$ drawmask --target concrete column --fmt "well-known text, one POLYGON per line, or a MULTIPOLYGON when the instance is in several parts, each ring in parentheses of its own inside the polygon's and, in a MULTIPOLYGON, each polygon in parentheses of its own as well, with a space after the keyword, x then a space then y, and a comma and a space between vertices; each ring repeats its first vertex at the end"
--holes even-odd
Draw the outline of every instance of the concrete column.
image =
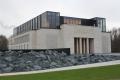
POLYGON ((82 38, 78 39, 80 40, 79 42, 80 44, 79 43, 80 47, 80 54, 82 54, 82 38))
POLYGON ((78 49, 77 42, 77 37, 76 39, 76 55, 78 53, 78 49))
POLYGON ((80 55, 80 38, 78 38, 78 52, 80 55))
POLYGON ((87 52, 89 55, 89 38, 87 38, 87 52))
POLYGON ((83 40, 83 53, 85 54, 86 47, 84 46, 86 46, 85 43, 85 37, 83 40))
POLYGON ((76 43, 77 47, 77 55, 79 52, 79 46, 78 42, 79 38, 77 38, 77 45, 76 43))

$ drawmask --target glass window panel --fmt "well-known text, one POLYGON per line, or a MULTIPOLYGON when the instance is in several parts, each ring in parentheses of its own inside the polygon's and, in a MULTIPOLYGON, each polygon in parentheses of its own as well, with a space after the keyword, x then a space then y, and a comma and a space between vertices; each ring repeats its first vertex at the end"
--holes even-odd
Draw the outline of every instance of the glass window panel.
POLYGON ((72 21, 69 17, 69 23, 70 25, 72 21))
POLYGON ((67 19, 64 19, 64 23, 66 24, 67 23, 67 19))
POLYGON ((69 22, 69 18, 67 18, 67 24, 69 24, 70 20, 69 22))

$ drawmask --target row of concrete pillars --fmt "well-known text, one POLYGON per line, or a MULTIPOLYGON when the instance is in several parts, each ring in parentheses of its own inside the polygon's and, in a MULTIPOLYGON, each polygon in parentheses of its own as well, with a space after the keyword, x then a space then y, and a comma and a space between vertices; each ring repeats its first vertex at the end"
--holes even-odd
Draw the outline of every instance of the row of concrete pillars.
POLYGON ((94 53, 94 39, 92 38, 74 38, 74 52, 77 54, 85 54, 94 53))

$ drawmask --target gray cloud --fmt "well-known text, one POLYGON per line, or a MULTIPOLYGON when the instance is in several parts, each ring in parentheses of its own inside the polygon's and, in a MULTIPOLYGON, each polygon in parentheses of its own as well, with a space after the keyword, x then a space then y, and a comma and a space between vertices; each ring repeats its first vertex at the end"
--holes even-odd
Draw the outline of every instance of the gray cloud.
POLYGON ((8 26, 10 25, 5 25, 1 20, 0 23, 0 27, 4 29, 8 29, 8 30, 15 27, 14 25, 8 26))
POLYGON ((1 21, 0 22, 0 35, 6 35, 6 37, 10 37, 8 36, 12 35, 12 29, 16 26, 10 25, 12 26, 6 25, 1 21))

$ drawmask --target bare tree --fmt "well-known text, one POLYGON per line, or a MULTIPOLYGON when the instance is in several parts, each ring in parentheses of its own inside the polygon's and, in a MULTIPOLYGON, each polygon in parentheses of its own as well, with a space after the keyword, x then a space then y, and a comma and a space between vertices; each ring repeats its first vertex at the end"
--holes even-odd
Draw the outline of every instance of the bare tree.
POLYGON ((7 50, 8 48, 8 42, 7 38, 3 35, 0 35, 0 50, 7 50))
POLYGON ((120 29, 114 29, 111 31, 111 35, 112 39, 111 42, 111 46, 112 52, 120 52, 120 29))

